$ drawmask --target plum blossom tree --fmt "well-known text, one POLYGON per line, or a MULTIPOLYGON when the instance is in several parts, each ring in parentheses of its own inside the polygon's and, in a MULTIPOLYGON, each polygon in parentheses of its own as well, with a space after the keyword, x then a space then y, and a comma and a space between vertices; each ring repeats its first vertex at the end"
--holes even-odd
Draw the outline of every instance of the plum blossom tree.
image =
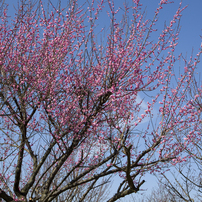
POLYGON ((202 173, 201 166, 202 154, 201 137, 200 132, 201 134, 201 114, 202 106, 201 99, 202 97, 201 82, 200 78, 195 75, 192 80, 191 84, 189 88, 189 92, 187 95, 187 99, 189 102, 188 108, 192 108, 193 112, 191 112, 198 116, 197 120, 199 120, 193 124, 196 133, 190 133, 186 130, 183 131, 184 137, 190 143, 183 148, 191 157, 190 159, 182 164, 176 165, 174 170, 172 170, 171 174, 172 178, 170 180, 168 173, 162 174, 163 178, 160 181, 159 188, 164 187, 164 191, 165 189, 167 194, 168 193, 170 197, 176 198, 175 202, 176 201, 202 201, 202 188, 201 171, 202 173))
POLYGON ((181 71, 179 75, 175 73, 174 62, 179 59, 174 53, 177 45, 179 30, 179 22, 183 9, 181 4, 168 25, 160 32, 155 27, 160 12, 169 2, 165 0, 161 0, 152 20, 146 20, 139 0, 130 1, 130 5, 124 4, 123 8, 117 9, 113 1, 88 1, 85 5, 76 0, 70 0, 66 9, 60 6, 57 10, 49 0, 52 12, 47 12, 44 4, 40 1, 34 5, 22 1, 14 19, 9 19, 6 8, 1 19, 0 30, 0 114, 1 118, 0 127, 1 162, 0 187, 0 198, 7 202, 16 201, 24 202, 29 201, 45 202, 58 201, 95 201, 93 193, 99 193, 99 188, 109 182, 110 177, 119 174, 122 180, 117 189, 106 201, 110 202, 115 201, 127 195, 138 192, 145 181, 145 173, 163 172, 168 166, 185 161, 187 155, 184 151, 189 142, 190 134, 185 137, 179 132, 185 129, 192 135, 199 132, 191 124, 197 121, 197 115, 189 104, 186 98, 195 68, 199 61, 200 50, 194 62, 190 61, 181 71), (110 30, 98 30, 99 20, 107 9, 110 30), (143 100, 139 99, 144 92, 147 97, 143 100), (143 102, 146 108, 142 109, 143 102))

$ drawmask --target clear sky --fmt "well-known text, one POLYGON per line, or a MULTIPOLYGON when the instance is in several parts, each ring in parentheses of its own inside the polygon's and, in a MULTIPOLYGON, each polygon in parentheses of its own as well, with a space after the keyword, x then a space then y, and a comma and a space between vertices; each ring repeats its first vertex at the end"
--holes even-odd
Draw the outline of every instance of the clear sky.
MULTIPOLYGON (((179 37, 179 44, 177 48, 177 51, 184 54, 190 55, 192 51, 193 48, 195 54, 198 50, 201 43, 201 41, 200 34, 202 37, 202 1, 200 0, 182 0, 182 5, 185 6, 187 5, 187 8, 182 12, 182 16, 180 24, 181 28, 181 31, 179 37)), ((174 0, 174 3, 164 6, 164 8, 160 14, 159 23, 158 21, 157 25, 162 27, 165 21, 169 21, 172 17, 178 7, 178 6, 181 1, 179 0, 174 0)), ((142 4, 147 7, 146 9, 148 13, 148 17, 153 15, 153 11, 154 11, 158 4, 159 0, 141 0, 142 4)))
MULTIPOLYGON (((192 52, 194 56, 198 51, 202 40, 201 39, 200 34, 202 37, 202 0, 182 0, 183 6, 189 5, 183 12, 180 24, 181 30, 179 37, 179 43, 176 50, 177 55, 178 54, 182 53, 184 57, 189 58, 192 52)), ((157 24, 156 28, 160 30, 164 27, 164 21, 169 22, 177 9, 179 4, 181 0, 174 0, 174 3, 167 5, 165 5, 159 16, 159 20, 157 24)), ((147 18, 152 18, 160 0, 140 0, 146 10, 147 14, 147 18)), ((147 176, 146 181, 142 188, 148 190, 148 194, 155 185, 155 178, 151 176, 147 176)), ((5 2, 9 4, 9 12, 12 13, 14 12, 13 6, 18 0, 5 0, 5 2)), ((132 0, 115 0, 115 5, 118 7, 123 5, 123 2, 129 2, 132 0)), ((125 202, 133 200, 129 196, 119 201, 125 202)), ((119 179, 114 179, 114 182, 113 186, 112 191, 115 190, 118 180, 119 179)), ((102 23, 101 21, 100 26, 105 25, 107 18, 102 18, 102 23)), ((202 64, 198 64, 198 71, 202 72, 202 64)), ((56 0, 52 0, 52 2, 56 2, 56 0)), ((43 2, 48 0, 42 0, 43 2)), ((79 0, 83 2, 85 0, 79 0)))

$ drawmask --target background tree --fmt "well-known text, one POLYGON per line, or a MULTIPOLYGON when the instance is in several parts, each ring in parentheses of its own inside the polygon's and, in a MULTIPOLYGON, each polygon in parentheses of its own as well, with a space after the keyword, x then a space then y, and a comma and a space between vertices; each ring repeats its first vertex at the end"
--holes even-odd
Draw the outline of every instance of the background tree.
POLYGON ((194 63, 185 66, 180 75, 174 73, 174 62, 178 59, 174 54, 179 32, 179 22, 183 9, 180 3, 179 8, 171 21, 160 33, 156 32, 155 27, 159 13, 168 1, 161 0, 152 20, 146 20, 139 1, 135 0, 117 10, 113 1, 89 1, 83 5, 75 0, 68 2, 66 9, 62 9, 60 3, 57 10, 49 0, 52 12, 47 13, 46 9, 41 1, 32 4, 22 1, 15 16, 11 21, 7 14, 7 10, 4 10, 0 26, 0 61, 1 73, 0 77, 1 155, 1 166, 0 197, 6 201, 33 201, 46 202, 70 199, 74 201, 91 201, 95 190, 109 181, 110 177, 118 173, 122 180, 116 192, 106 200, 111 202, 133 193, 137 193, 145 180, 144 173, 153 173, 165 170, 169 166, 185 161, 188 155, 185 151, 185 147, 188 143, 179 131, 186 129, 189 133, 194 134, 199 132, 192 124, 198 121, 198 116, 190 105, 186 98, 196 66, 199 61, 200 51, 194 63), (110 21, 110 29, 105 33, 108 37, 103 37, 103 30, 99 32, 96 24, 106 8, 110 21), (142 93, 147 93, 146 101, 146 110, 142 110, 141 106, 144 100, 138 101, 142 93), (141 124, 144 120, 147 125, 142 131, 141 124), (151 40, 152 33, 156 36, 156 40, 151 40), (156 108, 159 109, 156 116, 156 108))
POLYGON ((186 195, 182 187, 183 185, 185 189, 186 185, 184 186, 183 181, 182 184, 179 184, 179 180, 175 181, 173 179, 169 179, 167 178, 168 181, 161 181, 159 182, 157 187, 153 188, 152 192, 150 194, 146 194, 141 197, 142 198, 136 199, 135 198, 131 201, 146 202, 184 202, 184 201, 188 202, 192 201, 191 202, 195 201, 194 199, 189 196, 191 195, 186 195))
POLYGON ((153 188, 150 194, 145 193, 145 194, 141 195, 143 196, 138 198, 140 199, 136 199, 135 196, 132 201, 135 202, 135 201, 140 202, 181 202, 178 197, 177 198, 174 194, 170 194, 168 189, 165 189, 168 187, 166 187, 161 183, 159 183, 158 186, 153 188))

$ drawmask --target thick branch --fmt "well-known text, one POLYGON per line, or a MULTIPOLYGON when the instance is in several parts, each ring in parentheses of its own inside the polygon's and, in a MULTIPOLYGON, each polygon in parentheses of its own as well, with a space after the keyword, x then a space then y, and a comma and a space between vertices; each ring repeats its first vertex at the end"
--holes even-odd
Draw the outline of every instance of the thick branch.
POLYGON ((115 194, 112 198, 107 201, 108 202, 113 202, 121 198, 126 196, 127 195, 138 192, 139 190, 139 189, 145 181, 143 180, 137 187, 135 190, 130 188, 129 190, 124 190, 115 194))
POLYGON ((0 200, 2 198, 3 199, 7 202, 14 202, 13 198, 8 195, 0 188, 0 200))
POLYGON ((19 152, 17 164, 15 172, 15 178, 14 187, 14 191, 17 196, 23 195, 21 191, 19 189, 20 178, 21 176, 22 164, 23 160, 24 148, 25 142, 23 137, 21 143, 21 144, 19 148, 19 152))

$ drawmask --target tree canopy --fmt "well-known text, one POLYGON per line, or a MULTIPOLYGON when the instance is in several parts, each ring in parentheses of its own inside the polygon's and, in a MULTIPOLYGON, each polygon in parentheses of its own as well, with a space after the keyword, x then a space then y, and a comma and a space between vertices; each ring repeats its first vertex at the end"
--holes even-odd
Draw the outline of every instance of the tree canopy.
POLYGON ((43 202, 60 201, 99 201, 104 200, 100 194, 103 187, 110 182, 110 178, 118 174, 122 180, 116 192, 105 201, 111 202, 133 193, 137 193, 146 181, 145 173, 165 172, 169 166, 184 162, 192 155, 189 151, 193 150, 194 146, 193 142, 201 140, 201 131, 197 126, 200 122, 200 116, 201 108, 196 107, 197 94, 190 98, 190 89, 193 82, 196 67, 199 62, 201 51, 188 61, 174 53, 178 42, 180 16, 184 9, 181 4, 173 17, 160 33, 155 27, 158 22, 158 17, 164 6, 170 2, 166 0, 161 0, 152 20, 147 19, 139 0, 134 0, 117 10, 114 1, 89 1, 85 3, 75 0, 69 0, 66 7, 62 7, 60 1, 57 8, 48 0, 48 7, 41 1, 20 1, 14 17, 9 17, 5 4, 3 7, 0 26, 0 143, 0 198, 7 202, 16 201, 24 202, 31 201, 43 202), (109 30, 98 26, 99 20, 108 10, 109 30), (184 68, 175 67, 175 62, 180 59, 184 61, 184 68))

